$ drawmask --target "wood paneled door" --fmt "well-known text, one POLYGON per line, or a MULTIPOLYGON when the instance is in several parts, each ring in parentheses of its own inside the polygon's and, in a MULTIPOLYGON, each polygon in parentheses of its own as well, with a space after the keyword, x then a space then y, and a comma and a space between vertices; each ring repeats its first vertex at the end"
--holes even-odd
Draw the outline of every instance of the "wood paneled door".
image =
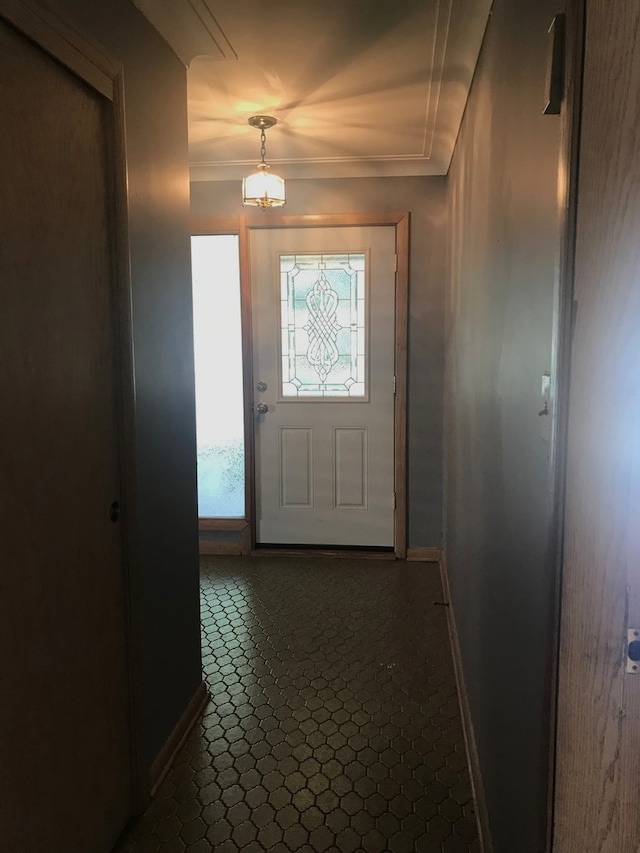
POLYGON ((555 802, 554 853, 636 853, 640 848, 640 809, 638 805, 638 781, 640 777, 640 674, 627 671, 628 629, 640 629, 640 133, 640 4, 590 0, 586 4, 586 19, 575 246, 574 329, 571 357, 559 681, 555 802))
POLYGON ((0 231, 0 396, 0 523, 2 527, 0 589, 0 849, 17 853, 108 853, 132 812, 129 683, 124 535, 118 506, 122 499, 118 280, 116 274, 113 81, 75 48, 68 37, 22 3, 0 1, 0 142, 2 227, 0 231))

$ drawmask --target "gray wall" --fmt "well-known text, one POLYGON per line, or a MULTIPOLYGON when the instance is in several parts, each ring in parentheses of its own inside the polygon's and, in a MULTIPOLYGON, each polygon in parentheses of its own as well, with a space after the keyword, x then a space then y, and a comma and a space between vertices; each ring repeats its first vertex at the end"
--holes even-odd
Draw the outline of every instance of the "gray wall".
MULTIPOLYGON (((287 214, 404 211, 411 212, 410 251, 409 389, 408 398, 408 487, 409 547, 439 547, 442 539, 442 410, 443 334, 446 192, 446 178, 422 178, 341 179, 316 181, 306 180, 289 180, 286 185, 287 202, 282 211, 287 214)), ((191 190, 193 215, 234 215, 246 212, 241 203, 241 181, 233 182, 193 182, 191 190)))
POLYGON ((186 70, 129 0, 53 0, 47 4, 116 56, 124 65, 127 157, 128 163, 132 303, 135 370, 135 437, 137 453, 135 523, 137 586, 133 603, 138 625, 142 744, 147 765, 155 758, 201 681, 200 660, 194 385, 191 298, 188 156, 186 102, 186 70))
POLYGON ((446 450, 445 544, 455 618, 458 627, 465 676, 496 853, 539 853, 545 849, 554 579, 547 558, 550 519, 549 444, 540 437, 540 376, 551 368, 556 266, 559 253, 559 227, 556 209, 559 144, 559 117, 542 115, 547 28, 562 4, 545 0, 495 0, 450 175, 450 283, 447 310, 445 446, 446 450))

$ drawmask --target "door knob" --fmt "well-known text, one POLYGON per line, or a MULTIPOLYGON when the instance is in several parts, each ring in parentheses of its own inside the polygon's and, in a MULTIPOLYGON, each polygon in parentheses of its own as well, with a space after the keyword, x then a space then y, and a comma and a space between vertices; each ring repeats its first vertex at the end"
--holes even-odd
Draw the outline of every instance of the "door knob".
POLYGON ((116 523, 120 516, 120 506, 118 501, 113 501, 110 507, 109 516, 112 523, 116 523))
POLYGON ((257 414, 264 415, 268 412, 268 405, 265 403, 259 403, 256 407, 257 414))

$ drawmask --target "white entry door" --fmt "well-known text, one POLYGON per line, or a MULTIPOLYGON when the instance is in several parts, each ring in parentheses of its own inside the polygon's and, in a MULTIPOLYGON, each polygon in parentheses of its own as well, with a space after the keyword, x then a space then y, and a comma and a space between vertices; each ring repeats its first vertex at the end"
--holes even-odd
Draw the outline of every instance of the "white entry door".
POLYGON ((394 546, 395 228, 391 226, 258 229, 251 230, 256 516, 257 544, 390 547, 394 546))

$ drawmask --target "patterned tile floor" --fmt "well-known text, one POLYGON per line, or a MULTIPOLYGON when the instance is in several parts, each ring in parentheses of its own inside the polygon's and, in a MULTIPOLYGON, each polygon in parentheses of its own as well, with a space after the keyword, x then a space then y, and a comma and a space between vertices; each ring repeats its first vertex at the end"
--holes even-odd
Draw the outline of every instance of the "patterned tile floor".
POLYGON ((215 557, 202 560, 203 668, 212 695, 203 719, 192 733, 168 777, 133 832, 130 849, 136 853, 263 853, 339 851, 343 853, 476 853, 479 849, 444 608, 433 603, 443 598, 437 569, 431 564, 287 557, 215 557))

